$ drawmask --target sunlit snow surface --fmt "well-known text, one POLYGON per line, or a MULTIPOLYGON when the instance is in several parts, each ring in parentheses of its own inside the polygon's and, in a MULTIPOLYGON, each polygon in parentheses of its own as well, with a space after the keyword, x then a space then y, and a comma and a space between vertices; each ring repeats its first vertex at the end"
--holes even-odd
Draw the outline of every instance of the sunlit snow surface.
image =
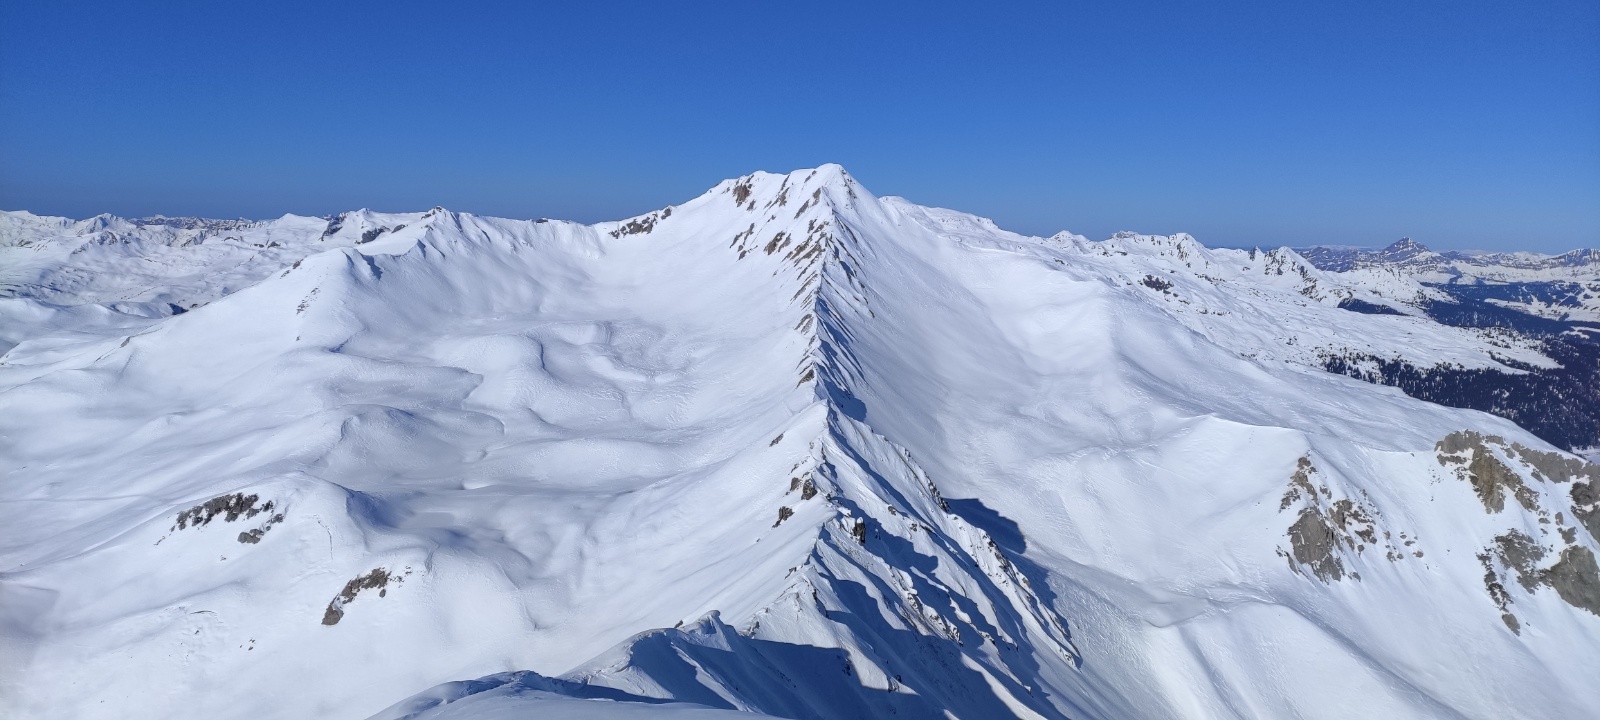
POLYGON ((1536 347, 1484 332, 1438 325, 1413 308, 1433 291, 1400 273, 1322 273, 1291 251, 1208 250, 1189 237, 1023 238, 968 215, 873 196, 836 166, 729 180, 685 204, 602 225, 494 219, 444 211, 236 222, 80 220, 0 214, 0 397, 0 716, 285 718, 721 717, 736 709, 783 717, 1600 717, 1600 589, 1583 584, 1593 564, 1596 470, 1496 417, 1442 407, 1318 370, 1320 353, 1350 352, 1467 367, 1548 366, 1536 347), (1394 308, 1395 316, 1338 309, 1349 297, 1394 308))

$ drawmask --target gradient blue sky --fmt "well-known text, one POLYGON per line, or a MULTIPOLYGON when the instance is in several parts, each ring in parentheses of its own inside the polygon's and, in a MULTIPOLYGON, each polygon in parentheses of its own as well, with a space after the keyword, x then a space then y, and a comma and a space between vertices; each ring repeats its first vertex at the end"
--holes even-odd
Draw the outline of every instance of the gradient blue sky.
POLYGON ((1190 232, 1212 245, 1385 244, 1405 234, 1436 247, 1557 250, 1600 245, 1600 1, 939 3, 632 3, 92 2, 8 0, 0 4, 0 207, 81 217, 99 213, 268 217, 352 209, 416 210, 434 206, 515 217, 619 218, 692 197, 726 176, 839 162, 876 193, 988 215, 1010 229, 1033 233, 1190 232))

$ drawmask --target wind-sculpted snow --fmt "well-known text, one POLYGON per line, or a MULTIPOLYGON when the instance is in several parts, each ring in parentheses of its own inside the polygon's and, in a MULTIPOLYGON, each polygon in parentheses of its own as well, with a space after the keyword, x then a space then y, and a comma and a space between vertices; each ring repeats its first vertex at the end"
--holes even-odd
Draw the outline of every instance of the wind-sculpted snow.
POLYGON ((559 718, 563 720, 631 720, 635 718, 693 720, 762 720, 768 716, 634 696, 609 688, 542 676, 529 670, 490 676, 478 680, 446 683, 401 702, 375 715, 372 720, 526 720, 530 718, 559 718))
POLYGON ((445 211, 254 222, 65 220, 7 214, 1 223, 6 351, 0 369, 0 713, 22 717, 477 718, 516 717, 1036 717, 1583 717, 1600 713, 1588 674, 1600 659, 1594 561, 1598 471, 1503 419, 1419 401, 1394 390, 1323 372, 1320 352, 1360 353, 1522 373, 1552 363, 1534 343, 1434 322, 1421 310, 1436 291, 1398 275, 1322 272, 1292 251, 1209 250, 1188 237, 1023 238, 976 217, 873 196, 837 166, 732 179, 685 203, 601 225, 486 218, 445 211), (1351 300, 1394 312, 1355 312, 1351 300))

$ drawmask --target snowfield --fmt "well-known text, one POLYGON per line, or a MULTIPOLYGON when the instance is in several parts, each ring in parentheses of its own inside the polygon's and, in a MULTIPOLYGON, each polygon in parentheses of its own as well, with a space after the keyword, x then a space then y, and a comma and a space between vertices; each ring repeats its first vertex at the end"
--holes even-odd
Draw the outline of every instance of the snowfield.
POLYGON ((1414 274, 1375 266, 1324 272, 1295 252, 1209 249, 1187 236, 1023 237, 970 215, 874 196, 837 166, 732 179, 683 204, 600 225, 490 218, 445 211, 249 221, 67 219, 0 213, 0 717, 102 718, 725 718, 1095 718, 1600 717, 1600 570, 1600 469, 1499 417, 1437 405, 1321 369, 1326 356, 1346 354, 1518 373, 1557 364, 1520 335, 1439 324, 1417 308, 1441 296, 1414 274))

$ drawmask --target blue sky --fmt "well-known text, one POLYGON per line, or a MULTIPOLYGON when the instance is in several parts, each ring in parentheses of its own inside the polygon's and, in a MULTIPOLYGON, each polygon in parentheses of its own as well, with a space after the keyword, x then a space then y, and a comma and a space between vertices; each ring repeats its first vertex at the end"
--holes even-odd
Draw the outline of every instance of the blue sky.
POLYGON ((627 3, 93 2, 10 0, 0 4, 0 207, 71 216, 173 214, 262 217, 352 209, 413 210, 434 206, 515 217, 618 218, 692 197, 727 176, 840 162, 874 192, 988 215, 1007 228, 1033 233, 1191 232, 1210 245, 1385 244, 1405 234, 1436 247, 1559 249, 1600 245, 1600 1, 1570 1, 950 3, 627 3))

